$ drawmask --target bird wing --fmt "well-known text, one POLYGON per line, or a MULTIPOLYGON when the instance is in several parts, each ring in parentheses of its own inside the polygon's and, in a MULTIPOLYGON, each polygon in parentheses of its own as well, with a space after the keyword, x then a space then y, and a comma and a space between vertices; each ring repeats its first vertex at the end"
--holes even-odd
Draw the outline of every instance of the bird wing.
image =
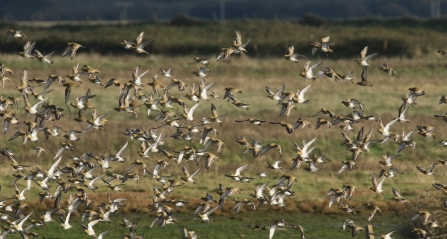
POLYGON ((28 72, 26 68, 23 72, 21 79, 21 83, 23 86, 27 86, 27 78, 28 72))
POLYGON ((353 220, 349 219, 346 219, 344 223, 343 224, 343 229, 344 231, 347 225, 349 226, 354 225, 355 225, 353 220))
POLYGON ((288 55, 292 56, 294 53, 294 46, 290 46, 288 49, 288 55))
POLYGON ((265 145, 267 146, 264 146, 259 156, 262 156, 263 155, 273 147, 269 144, 265 145))
POLYGON ((396 122, 398 121, 398 118, 395 118, 395 119, 388 123, 384 128, 385 131, 389 131, 390 127, 396 122))
POLYGON ((304 96, 305 94, 309 89, 312 85, 313 84, 309 84, 309 85, 305 87, 305 88, 300 91, 299 95, 299 99, 304 99, 304 96))
POLYGON ((309 69, 310 61, 309 61, 302 67, 304 67, 304 71, 307 73, 309 69))
POLYGON ((406 144, 407 143, 403 142, 399 145, 397 152, 398 153, 402 151, 406 146, 406 144))
POLYGON ((186 177, 190 177, 190 175, 185 165, 182 165, 182 170, 185 176, 186 177))
POLYGON ((135 84, 139 85, 142 84, 141 80, 143 76, 149 72, 149 70, 146 70, 146 71, 137 76, 134 80, 135 80, 135 84))
POLYGON ((368 218, 368 221, 371 221, 376 213, 377 212, 377 208, 373 210, 372 210, 368 218))
POLYGON ((171 83, 169 83, 171 84, 167 86, 163 91, 167 92, 165 91, 167 91, 176 85, 180 84, 178 82, 174 82, 174 78, 171 83))
POLYGON ((374 132, 374 128, 373 126, 365 137, 363 141, 365 143, 369 142, 373 132, 374 132))
POLYGON ((8 31, 7 36, 7 43, 10 43, 11 39, 12 41, 13 35, 11 32, 12 31, 8 31))
POLYGON ((109 86, 113 85, 116 80, 115 78, 111 78, 106 84, 104 88, 108 88, 109 86))
POLYGON ((263 191, 265 187, 270 183, 268 182, 265 183, 261 185, 256 186, 255 191, 256 197, 258 198, 262 198, 263 196, 263 191))
POLYGON ((407 133, 403 139, 403 141, 408 141, 409 139, 412 135, 415 130, 410 131, 408 134, 407 133))
POLYGON ((186 239, 188 235, 188 232, 186 228, 184 227, 182 227, 181 230, 182 235, 182 239, 186 239))
POLYGON ((207 91, 217 82, 214 82, 210 84, 203 88, 201 92, 201 96, 204 98, 206 98, 207 94, 207 91))
POLYGON ((363 59, 367 56, 366 55, 368 50, 368 46, 367 46, 361 51, 360 55, 362 60, 363 59))
MULTIPOLYGON (((387 177, 383 177, 380 181, 378 185, 377 184, 377 188, 380 192, 382 190, 382 186, 386 178, 387 177)), ((374 176, 375 178, 375 175, 374 176)))
POLYGON ((280 97, 282 94, 285 88, 285 85, 283 85, 283 87, 274 94, 275 96, 280 97))
POLYGON ((67 224, 68 226, 70 217, 72 211, 68 211, 70 212, 68 213, 64 222, 64 224, 67 224))
POLYGON ((197 170, 191 175, 190 176, 191 179, 195 177, 201 170, 201 168, 200 168, 197 170))
POLYGON ((218 56, 215 61, 218 61, 224 58, 225 54, 225 52, 221 52, 218 56))
POLYGON ((115 156, 120 157, 121 157, 121 155, 125 149, 126 149, 128 145, 128 140, 126 143, 119 151, 115 156))
POLYGON ((28 214, 25 218, 24 217, 18 225, 20 228, 23 226, 24 222, 28 220, 28 218, 32 215, 33 211, 32 212, 28 214))
POLYGON ((48 171, 48 175, 50 175, 54 174, 55 169, 56 169, 61 161, 62 157, 60 155, 57 161, 56 159, 56 163, 55 161, 48 171))
POLYGON ((218 117, 217 109, 216 108, 214 104, 212 102, 211 107, 211 112, 213 117, 218 117))
POLYGON ((265 86, 266 92, 270 95, 275 95, 275 93, 267 86, 265 86))
POLYGON ((35 49, 34 51, 36 54, 36 56, 41 57, 43 57, 43 55, 39 50, 35 49))
POLYGON ((215 207, 204 214, 204 215, 209 216, 216 210, 220 207, 218 206, 215 207))
MULTIPOLYGON (((52 52, 44 56, 44 58, 48 58, 47 59, 52 56, 55 52, 55 51, 52 52)), ((35 49, 35 51, 36 51, 36 50, 35 49)))
POLYGON ((378 53, 374 53, 372 54, 371 54, 365 57, 364 60, 365 61, 367 61, 372 58, 378 55, 378 53))
POLYGON ((26 47, 25 53, 30 55, 33 50, 35 46, 36 42, 31 43, 27 48, 26 47))
POLYGON ((405 119, 405 114, 408 109, 408 107, 406 107, 406 103, 404 103, 400 106, 399 111, 399 118, 401 119, 405 119))
POLYGON ((96 181, 97 180, 100 178, 102 178, 105 174, 98 176, 90 181, 89 184, 89 186, 93 186, 93 185, 96 181))
POLYGON ((144 36, 144 32, 141 32, 136 39, 136 45, 140 45, 142 42, 144 36))
POLYGON ((301 151, 304 153, 311 153, 309 152, 311 151, 307 152, 309 147, 310 147, 310 145, 314 143, 317 138, 315 138, 313 139, 304 145, 301 151))
POLYGON ((269 235, 269 239, 272 239, 276 229, 277 225, 275 224, 276 225, 272 225, 270 228, 269 235))
POLYGON ((88 230, 94 231, 93 228, 93 226, 97 224, 100 220, 101 219, 97 219, 97 220, 92 221, 88 223, 88 230))
POLYGON ((437 164, 436 163, 432 163, 432 164, 427 170, 427 171, 432 172, 434 168, 437 164))
POLYGON ((398 230, 396 229, 395 229, 390 232, 386 234, 386 237, 390 237, 391 235, 392 234, 398 230))
POLYGON ((67 46, 65 50, 62 55, 62 57, 63 57, 69 54, 70 53, 72 48, 70 47, 72 46, 67 46))
POLYGON ((313 65, 309 68, 309 72, 310 70, 312 73, 312 71, 323 63, 323 61, 321 61, 313 65))
POLYGON ((365 65, 364 69, 363 69, 361 74, 362 82, 367 82, 367 72, 368 70, 366 66, 365 65))
POLYGON ((78 73, 79 61, 72 69, 73 74, 77 74, 78 73))
POLYGON ((245 164, 247 165, 244 165, 236 169, 236 171, 235 176, 239 176, 241 172, 241 171, 245 170, 248 166, 250 164, 245 164))
POLYGON ((338 174, 339 174, 346 170, 348 167, 345 163, 339 171, 338 174))
POLYGON ((372 181, 373 187, 376 188, 377 188, 377 178, 375 174, 373 174, 372 181))
POLYGON ((103 236, 112 231, 114 230, 107 230, 109 231, 105 231, 99 234, 97 238, 98 239, 103 239, 103 236))
POLYGON ((238 29, 237 31, 236 29, 235 34, 235 45, 238 46, 242 45, 241 35, 238 29))
POLYGON ((342 130, 341 132, 343 137, 346 141, 344 142, 351 143, 352 143, 351 139, 349 137, 346 132, 342 130))
POLYGON ((194 106, 189 109, 188 114, 188 118, 193 118, 193 114, 195 110, 201 103, 201 101, 200 101, 198 102, 194 105, 194 106))

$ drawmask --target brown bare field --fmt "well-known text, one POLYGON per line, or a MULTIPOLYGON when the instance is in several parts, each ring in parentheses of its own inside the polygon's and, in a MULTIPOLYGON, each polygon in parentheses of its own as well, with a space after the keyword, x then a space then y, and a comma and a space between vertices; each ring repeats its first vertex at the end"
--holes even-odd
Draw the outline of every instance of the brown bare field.
MULTIPOLYGON (((286 90, 293 91, 303 88, 312 82, 297 76, 302 69, 302 64, 292 64, 279 58, 252 59, 246 56, 232 58, 228 63, 216 62, 211 67, 210 77, 206 83, 217 82, 214 88, 223 97, 225 87, 234 86, 244 91, 236 96, 240 101, 251 104, 250 110, 239 109, 223 99, 206 102, 198 108, 195 118, 200 119, 210 116, 210 102, 214 103, 220 114, 228 113, 223 126, 215 125, 221 133, 219 137, 227 144, 221 155, 222 160, 211 169, 212 173, 208 176, 206 170, 199 174, 205 178, 218 171, 234 167, 245 162, 250 162, 250 170, 254 171, 263 169, 267 160, 272 161, 278 159, 276 154, 269 152, 266 156, 254 159, 249 155, 241 155, 243 147, 234 142, 240 134, 249 140, 256 139, 263 143, 280 141, 285 152, 282 159, 287 166, 294 155, 294 142, 316 138, 317 149, 332 159, 321 172, 313 174, 297 171, 307 176, 324 179, 328 174, 339 179, 349 175, 332 175, 342 159, 350 157, 342 154, 341 137, 339 128, 303 129, 297 130, 289 136, 282 127, 266 124, 261 127, 251 125, 247 123, 235 123, 233 119, 244 119, 250 117, 260 118, 269 121, 286 121, 292 124, 299 117, 305 118, 315 124, 316 118, 306 118, 324 106, 340 115, 348 114, 351 110, 339 103, 346 98, 355 98, 365 104, 365 114, 379 114, 385 123, 397 116, 402 97, 409 87, 417 86, 425 90, 427 94, 419 98, 416 105, 408 110, 409 123, 401 123, 392 127, 395 132, 408 131, 421 124, 435 126, 438 138, 442 139, 446 131, 442 120, 433 117, 433 114, 445 114, 444 106, 436 104, 443 92, 443 79, 446 75, 444 59, 429 55, 424 59, 374 59, 372 65, 385 62, 398 71, 399 77, 390 77, 373 66, 369 71, 368 79, 374 83, 374 87, 363 87, 347 82, 331 82, 326 76, 315 81, 305 97, 311 101, 307 104, 301 104, 287 117, 278 117, 279 106, 267 98, 264 86, 268 86, 275 90, 286 84, 286 90)), ((194 83, 199 84, 200 79, 190 73, 197 67, 186 63, 191 59, 184 57, 171 58, 160 56, 139 57, 129 56, 119 57, 92 55, 81 54, 72 61, 65 59, 57 59, 54 67, 43 66, 36 61, 26 61, 18 56, 2 55, 2 62, 13 69, 16 74, 9 76, 14 82, 6 82, 2 95, 20 97, 20 93, 13 89, 20 83, 21 71, 27 67, 30 79, 35 77, 46 78, 48 74, 68 75, 75 63, 87 64, 101 70, 100 77, 104 83, 113 77, 124 82, 131 78, 131 72, 136 65, 141 65, 142 70, 150 69, 144 80, 149 83, 151 75, 160 74, 159 69, 173 67, 172 75, 190 84, 194 83)), ((128 139, 120 133, 126 128, 138 127, 143 130, 158 127, 160 123, 154 122, 155 112, 148 119, 145 108, 140 107, 138 120, 129 114, 119 113, 112 110, 118 103, 118 89, 113 86, 106 89, 88 82, 73 91, 71 97, 84 95, 89 87, 95 96, 92 101, 100 114, 110 110, 109 122, 103 131, 88 131, 79 142, 75 142, 77 149, 74 153, 80 154, 93 151, 95 155, 103 155, 117 151, 128 139)), ((441 157, 443 148, 433 152, 434 147, 441 141, 423 138, 415 134, 413 137, 419 145, 414 152, 403 150, 403 157, 397 159, 400 170, 412 172, 416 162, 422 165, 441 157)), ((86 125, 71 120, 76 116, 76 110, 63 105, 63 88, 52 87, 56 90, 48 96, 50 102, 66 107, 65 116, 61 121, 48 122, 49 125, 58 125, 66 129, 82 129, 86 125)), ((366 174, 379 170, 382 165, 373 163, 384 152, 393 152, 397 146, 390 143, 381 147, 373 147, 372 153, 362 155, 359 171, 366 174), (370 170, 365 171, 363 165, 370 170)), ((52 156, 63 140, 59 138, 32 143, 22 147, 19 139, 8 143, 8 147, 32 152, 33 146, 42 145, 46 150, 38 160, 45 162, 45 158, 52 156)), ((323 62, 322 67, 329 66, 341 73, 354 70, 354 79, 358 80, 362 68, 350 60, 332 61, 327 57, 323 62)), ((131 163, 137 156, 138 142, 130 142, 126 155, 131 163)), ((167 139, 168 151, 177 150, 186 142, 177 142, 172 139, 167 139)), ((180 92, 173 88, 168 93, 186 100, 184 96, 188 91, 180 92)), ((33 120, 32 115, 24 116, 24 110, 19 108, 17 112, 22 120, 33 120)), ((356 127, 364 126, 368 130, 372 127, 377 127, 377 122, 363 122, 356 127)), ((165 126, 161 131, 169 135, 176 130, 165 126)), ((32 158, 18 154, 18 160, 28 162, 32 158)), ((7 139, 16 131, 12 127, 3 138, 7 139)), ((168 86, 170 80, 160 76, 161 82, 168 86)), ((142 92, 155 94, 147 85, 142 92)), ((127 163, 113 168, 117 170, 127 167, 127 163)), ((181 115, 181 108, 177 106, 176 112, 181 115)), ((84 114, 89 116, 90 110, 84 114)), ((373 138, 380 136, 375 133, 373 138)))

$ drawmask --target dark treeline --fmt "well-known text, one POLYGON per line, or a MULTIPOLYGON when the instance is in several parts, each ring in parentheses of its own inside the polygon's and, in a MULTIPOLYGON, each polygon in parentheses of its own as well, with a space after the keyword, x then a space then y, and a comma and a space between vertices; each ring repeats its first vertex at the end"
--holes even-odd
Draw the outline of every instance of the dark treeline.
MULTIPOLYGON (((117 23, 109 24, 86 24, 82 23, 58 24, 51 26, 43 26, 39 24, 26 24, 0 23, 0 31, 6 32, 10 29, 21 29, 28 35, 28 41, 36 41, 36 48, 45 54, 55 50, 60 53, 65 49, 67 42, 75 41, 85 46, 84 52, 119 55, 124 54, 136 54, 120 47, 119 43, 123 40, 133 40, 141 31, 145 31, 145 40, 155 40, 146 49, 152 54, 179 55, 195 55, 207 56, 219 54, 220 48, 231 46, 236 28, 242 32, 243 40, 253 39, 247 48, 250 56, 278 56, 281 52, 285 53, 290 45, 294 45, 297 52, 307 55, 312 51, 309 43, 330 35, 335 43, 334 52, 330 54, 333 59, 357 56, 364 46, 369 46, 370 52, 379 52, 385 56, 394 56, 411 57, 434 52, 438 48, 444 48, 447 28, 447 19, 443 18, 425 20, 417 18, 402 18, 390 19, 368 18, 353 20, 328 20, 309 15, 300 20, 246 20, 219 22, 208 20, 202 20, 185 16, 178 16, 169 21, 155 21, 135 22, 124 24, 117 23)), ((16 39, 9 44, 0 44, 0 53, 16 54, 23 49, 24 40, 16 39)))
MULTIPOLYGON (((12 1, 0 0, 0 19, 7 21, 73 21, 96 20, 120 20, 124 18, 128 20, 147 20, 151 19, 168 20, 178 15, 183 14, 193 17, 211 20, 221 20, 223 10, 223 17, 228 20, 241 19, 299 19, 306 15, 310 14, 325 18, 348 19, 370 17, 409 17, 428 18, 432 16, 430 0, 317 0, 195 0, 93 0, 16 0, 12 1)), ((440 14, 447 12, 447 4, 443 1, 440 6, 440 14)))

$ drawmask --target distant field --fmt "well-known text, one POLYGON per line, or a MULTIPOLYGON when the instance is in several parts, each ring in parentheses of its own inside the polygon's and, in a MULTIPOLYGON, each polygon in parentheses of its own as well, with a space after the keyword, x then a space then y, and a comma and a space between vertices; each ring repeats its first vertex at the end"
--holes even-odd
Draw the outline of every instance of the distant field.
MULTIPOLYGON (((309 238, 350 238, 350 232, 340 230, 345 218, 351 218, 362 226, 367 225, 367 210, 356 216, 346 215, 336 204, 329 209, 324 199, 329 188, 338 188, 345 184, 354 184, 360 189, 349 204, 355 207, 371 201, 383 208, 383 214, 377 214, 372 222, 376 233, 385 232, 397 227, 406 238, 411 236, 408 230, 409 220, 417 210, 441 208, 444 195, 432 187, 432 183, 446 183, 445 165, 436 165, 434 176, 427 176, 417 171, 416 166, 427 168, 432 163, 445 158, 445 147, 434 150, 447 135, 446 123, 432 115, 445 115, 447 106, 438 104, 438 100, 445 92, 444 81, 447 76, 446 59, 434 53, 411 59, 378 57, 371 60, 367 79, 375 86, 363 87, 347 82, 333 82, 324 76, 313 82, 299 76, 304 63, 309 60, 315 63, 322 60, 323 64, 318 69, 329 66, 343 75, 352 69, 355 80, 360 80, 361 67, 354 62, 359 53, 345 60, 332 60, 332 56, 319 53, 297 64, 285 61, 282 57, 291 43, 287 43, 272 57, 254 57, 250 52, 245 56, 232 56, 227 63, 212 61, 210 76, 205 83, 217 82, 213 87, 220 96, 218 100, 203 101, 194 114, 195 121, 187 123, 197 125, 202 118, 210 117, 211 102, 215 105, 219 114, 229 113, 223 120, 224 125, 212 124, 221 134, 215 136, 225 142, 220 158, 210 169, 203 169, 203 158, 198 166, 191 162, 185 163, 190 173, 201 167, 201 171, 196 178, 196 184, 188 184, 176 188, 169 198, 182 199, 190 202, 186 209, 178 209, 177 225, 169 225, 164 229, 157 227, 150 230, 146 228, 155 216, 146 206, 152 202, 153 192, 152 186, 161 187, 150 175, 141 178, 139 183, 127 181, 120 192, 113 192, 99 180, 97 192, 87 191, 90 198, 96 201, 94 208, 107 200, 107 191, 114 198, 127 198, 126 207, 122 208, 124 214, 144 221, 138 231, 154 238, 180 238, 179 224, 198 232, 200 237, 230 238, 222 234, 214 235, 216 231, 240 231, 240 235, 232 236, 246 238, 267 237, 268 231, 252 231, 255 226, 270 226, 272 220, 283 216, 287 222, 303 225, 309 238), (427 94, 417 99, 417 105, 409 108, 407 115, 410 123, 397 123, 391 127, 394 133, 408 132, 418 125, 435 126, 437 139, 423 138, 415 132, 412 137, 418 145, 414 151, 408 148, 401 152, 401 157, 393 159, 394 166, 404 173, 384 181, 384 195, 371 192, 371 177, 382 169, 382 153, 395 154, 398 146, 390 141, 382 146, 372 145, 371 152, 360 155, 357 166, 353 171, 336 174, 342 166, 342 161, 350 159, 350 153, 344 154, 343 138, 338 127, 315 129, 316 117, 308 117, 324 106, 339 115, 346 115, 353 111, 340 103, 346 98, 355 98, 365 105, 364 113, 381 116, 385 124, 397 117, 401 99, 410 87, 421 87, 427 94), (232 198, 251 198, 255 185, 269 181, 272 187, 284 173, 293 174, 299 180, 291 186, 296 195, 287 199, 285 208, 263 205, 260 212, 245 211, 231 219, 232 199, 228 199, 222 213, 210 215, 213 221, 208 225, 196 220, 188 221, 200 200, 208 191, 218 198, 216 192, 219 182, 227 187, 237 187, 242 190, 232 198), (287 92, 299 90, 313 83, 305 98, 309 100, 309 104, 299 104, 289 117, 278 117, 280 107, 266 96, 265 85, 276 91, 285 84, 287 92), (299 169, 289 170, 296 153, 294 144, 317 137, 315 153, 322 153, 332 160, 323 166, 317 165, 320 171, 313 173, 304 170, 308 165, 303 162, 299 169), (241 134, 250 142, 255 139, 264 144, 275 142, 282 146, 283 154, 281 158, 275 149, 256 159, 250 154, 241 154, 245 148, 235 142, 241 134), (297 129, 291 135, 278 125, 270 125, 268 121, 285 121, 292 124, 300 117, 308 120, 315 126, 311 128, 297 129), (222 99, 225 87, 237 87, 243 92, 235 95, 239 101, 250 104, 250 110, 241 109, 222 99), (255 178, 251 183, 238 183, 223 175, 245 164, 250 164, 243 174, 255 178), (411 202, 407 207, 391 200, 393 196, 391 188, 396 188, 411 202), (235 123, 234 119, 245 119, 249 117, 264 119, 266 123, 260 127, 246 123, 235 123), (378 70, 378 65, 385 62, 397 71, 400 76, 392 77, 378 70), (267 162, 283 161, 284 172, 267 169, 267 162), (265 170, 269 173, 269 178, 260 180, 256 173, 265 170), (431 199, 431 204, 425 208, 424 200, 431 199)), ((102 71, 98 75, 104 83, 113 77, 124 83, 130 80, 134 67, 141 64, 141 71, 150 70, 143 80, 146 85, 156 73, 166 87, 171 81, 161 75, 160 69, 172 68, 171 75, 188 83, 187 89, 180 93, 175 86, 168 93, 184 100, 189 108, 194 104, 185 97, 194 82, 197 88, 201 79, 192 74, 198 65, 188 65, 194 55, 174 57, 159 55, 139 56, 125 54, 120 56, 87 54, 81 49, 75 59, 61 58, 59 50, 53 57, 56 63, 50 67, 39 62, 8 54, 0 55, 0 62, 14 70, 14 75, 5 75, 11 79, 0 92, 5 100, 9 96, 22 97, 17 90, 23 70, 28 69, 28 79, 36 77, 46 79, 48 75, 55 74, 65 77, 76 63, 87 64, 102 71)), ((72 142, 76 147, 75 151, 64 152, 61 167, 73 162, 67 157, 87 153, 102 156, 115 154, 128 141, 129 145, 123 154, 128 160, 123 164, 112 162, 110 170, 96 169, 94 174, 115 173, 123 174, 125 169, 136 159, 143 160, 152 170, 156 159, 166 159, 172 166, 162 175, 171 175, 178 180, 183 174, 180 165, 160 154, 150 153, 151 160, 145 160, 138 155, 139 143, 122 134, 126 128, 139 128, 145 131, 159 126, 161 122, 155 122, 156 112, 147 117, 145 105, 138 109, 139 120, 130 114, 117 112, 112 109, 118 106, 118 88, 112 86, 107 89, 87 82, 72 91, 68 104, 76 97, 83 96, 89 88, 95 96, 91 101, 100 115, 110 110, 104 130, 92 130, 85 133, 78 142, 72 142)), ((9 148, 16 153, 17 161, 31 167, 49 168, 60 143, 68 141, 61 137, 45 140, 42 132, 38 133, 40 142, 29 142, 23 147, 21 138, 7 141, 18 129, 11 125, 6 134, 1 137, 0 149, 9 148), (46 151, 38 158, 32 153, 35 146, 42 146, 46 151)), ((87 124, 74 121, 78 111, 64 103, 64 89, 54 82, 48 101, 64 108, 65 116, 59 121, 47 122, 47 126, 57 125, 67 130, 82 130, 87 124)), ((5 157, 0 171, 3 199, 14 195, 12 169, 5 157)), ((169 152, 180 151, 184 145, 200 148, 198 140, 191 143, 170 138, 175 131, 174 127, 163 127, 159 131, 167 135, 165 149, 169 152)), ((37 212, 30 218, 37 219, 37 213, 52 206, 52 199, 39 203, 36 194, 41 191, 34 182, 31 191, 26 193, 26 202, 37 212)), ((41 229, 35 230, 46 238, 58 238, 59 233, 73 232, 82 233, 78 224, 80 215, 72 216, 74 228, 64 232, 60 227, 48 226, 49 233, 41 229)), ((101 223, 97 225, 98 231, 114 229, 109 237, 113 239, 125 231, 114 230, 122 215, 113 215, 113 224, 101 223)), ((365 134, 373 127, 378 130, 378 122, 363 121, 354 125, 356 131, 347 133, 353 140, 361 127, 365 126, 365 134)), ((23 110, 23 102, 19 100, 19 109, 9 109, 16 111, 20 120, 33 121, 34 117, 23 110)), ((436 236, 445 232, 444 214, 432 215, 442 226, 432 231, 436 236)), ((298 237, 299 233, 289 228, 285 231, 278 230, 274 238, 298 237)), ((232 30, 221 37, 230 45, 232 40, 232 30)), ((150 86, 144 86, 143 93, 151 93, 158 98, 150 86)), ((137 166, 130 171, 142 175, 142 168, 137 166)), ((27 182, 18 180, 19 189, 23 189, 27 182)), ((175 104, 177 116, 182 114, 182 108, 175 104)), ((372 139, 382 139, 375 129, 372 139)), ((244 37, 251 31, 241 29, 244 37)), ((86 110, 85 116, 89 118, 92 110, 86 110)), ((215 154, 215 145, 207 150, 215 154)), ((57 185, 52 181, 51 194, 57 185)), ((69 196, 64 193, 63 202, 69 196)), ((253 39, 250 47, 257 42, 253 39)), ((31 103, 38 102, 32 97, 31 103)), ((78 234, 72 238, 82 237, 78 234)))

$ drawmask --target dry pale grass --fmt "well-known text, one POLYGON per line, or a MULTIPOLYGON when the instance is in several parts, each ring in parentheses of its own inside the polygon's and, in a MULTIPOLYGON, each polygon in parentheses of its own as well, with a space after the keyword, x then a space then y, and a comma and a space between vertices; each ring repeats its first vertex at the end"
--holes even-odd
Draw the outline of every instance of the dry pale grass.
MULTIPOLYGON (((312 82, 298 76, 304 62, 295 65, 279 58, 232 57, 228 63, 213 62, 208 83, 217 82, 214 88, 223 97, 225 87, 233 86, 241 89, 243 93, 235 95, 240 101, 251 104, 251 110, 240 109, 221 99, 203 103, 195 114, 196 121, 210 115, 210 103, 216 104, 219 114, 228 113, 223 126, 213 125, 221 132, 217 137, 223 140, 226 144, 220 156, 220 160, 208 170, 202 169, 197 178, 197 183, 176 188, 172 196, 194 202, 206 192, 214 192, 219 184, 241 188, 242 193, 232 196, 236 198, 248 198, 255 185, 267 181, 258 179, 249 184, 240 184, 222 176, 245 164, 250 164, 244 175, 255 177, 255 173, 266 169, 267 161, 283 160, 284 173, 292 173, 299 179, 292 188, 296 195, 286 202, 289 211, 329 213, 340 212, 337 207, 328 209, 323 199, 328 189, 348 183, 359 186, 359 194, 352 200, 355 205, 365 201, 384 202, 383 206, 389 210, 399 211, 399 207, 390 202, 392 187, 398 188, 404 197, 417 198, 419 193, 433 190, 430 183, 447 181, 444 166, 437 165, 435 176, 426 176, 418 172, 414 166, 427 167, 438 159, 443 159, 444 149, 433 150, 447 133, 443 120, 434 118, 432 114, 445 114, 445 105, 437 105, 438 100, 444 93, 444 80, 447 74, 445 59, 430 55, 420 59, 382 58, 373 59, 368 76, 374 87, 361 87, 349 82, 333 82, 324 77, 315 81, 305 97, 311 102, 297 106, 289 117, 278 117, 279 108, 276 103, 266 98, 265 85, 277 90, 284 84, 289 92, 303 88, 312 82), (405 173, 397 175, 396 180, 386 180, 384 185, 385 195, 377 195, 370 190, 372 173, 378 174, 382 166, 378 163, 383 153, 393 154, 398 147, 392 143, 381 146, 373 146, 371 152, 361 155, 355 171, 338 174, 342 161, 350 158, 350 154, 343 154, 342 140, 339 128, 299 129, 289 135, 279 126, 266 124, 261 127, 243 123, 235 123, 234 119, 259 118, 269 121, 286 121, 293 124, 298 117, 305 118, 315 124, 316 118, 307 118, 324 106, 340 115, 347 115, 352 110, 339 103, 346 98, 354 98, 365 104, 365 114, 378 114, 386 123, 397 116, 402 97, 413 85, 426 90, 426 95, 418 98, 418 105, 407 110, 410 123, 398 123, 391 128, 394 132, 409 131, 420 124, 435 126, 438 140, 426 139, 416 134, 412 137, 418 145, 415 151, 404 149, 401 157, 394 159, 393 165, 405 173), (312 174, 302 170, 306 165, 295 171, 289 170, 295 151, 294 142, 308 141, 316 137, 316 151, 324 154, 333 160, 320 167, 321 171, 312 174), (249 140, 256 139, 263 143, 280 142, 284 152, 281 159, 275 150, 255 159, 249 154, 241 154, 245 149, 235 142, 240 134, 249 140), (390 77, 377 69, 377 65, 385 61, 399 73, 399 77, 390 77)), ((192 57, 140 56, 111 56, 89 55, 80 53, 73 61, 65 58, 55 57, 56 64, 51 68, 30 60, 26 60, 14 55, 1 55, 2 63, 12 68, 16 74, 9 76, 13 82, 6 82, 5 89, 0 89, 2 97, 21 95, 14 88, 19 85, 21 72, 28 68, 30 78, 38 77, 45 78, 50 74, 67 75, 76 62, 89 65, 100 70, 99 76, 104 83, 113 77, 123 82, 129 80, 134 66, 141 65, 142 71, 149 69, 149 74, 145 76, 144 82, 150 82, 150 76, 160 73, 160 68, 166 69, 172 67, 172 75, 186 82, 189 86, 201 80, 191 73, 197 65, 188 65, 192 57)), ((143 107, 139 109, 139 120, 130 115, 111 110, 118 106, 118 89, 113 86, 106 89, 86 82, 80 87, 73 90, 70 101, 76 96, 83 96, 89 87, 95 96, 91 101, 97 108, 99 115, 110 110, 109 121, 104 130, 92 130, 81 136, 81 141, 75 143, 76 151, 64 153, 62 165, 71 164, 67 156, 92 152, 95 156, 114 154, 129 140, 129 145, 124 154, 129 160, 124 164, 114 163, 109 172, 122 174, 131 162, 138 158, 139 143, 121 134, 126 128, 139 128, 146 131, 159 126, 159 122, 154 122, 155 112, 148 118, 143 107)), ((34 167, 49 168, 63 138, 44 139, 43 134, 39 133, 40 141, 21 146, 20 139, 7 142, 17 129, 13 125, 1 139, 1 148, 10 148, 16 153, 18 162, 34 167), (38 145, 47 149, 38 159, 32 154, 33 148, 38 145)), ((152 202, 152 185, 161 186, 149 175, 139 182, 126 182, 122 193, 112 193, 113 197, 127 197, 128 201, 125 210, 147 212, 146 205, 152 202)), ((82 130, 87 124, 73 121, 76 111, 63 103, 63 89, 52 85, 55 91, 49 95, 49 101, 65 108, 65 116, 61 121, 47 122, 48 126, 58 125, 67 130, 75 129, 82 130)), ((328 66, 343 74, 353 69, 355 80, 359 79, 362 68, 355 64, 354 59, 334 61, 324 55, 321 59, 309 59, 314 63, 323 59, 323 67, 328 66)), ((4 176, 2 196, 10 196, 14 193, 10 184, 12 169, 6 159, 0 172, 4 176)), ((94 200, 104 201, 105 193, 111 190, 99 182, 98 193, 89 193, 94 200)), ((180 150, 187 142, 181 142, 166 138, 168 152, 180 150)), ((163 175, 182 176, 181 167, 170 160, 171 167, 163 175)), ((185 100, 188 106, 193 106, 184 96, 187 92, 180 92, 174 87, 169 93, 185 100)), ((283 173, 268 171, 270 176, 268 180, 272 186, 283 173)), ((20 120, 33 120, 33 116, 24 114, 21 101, 18 113, 20 120)), ((364 126, 367 131, 372 127, 378 128, 377 122, 361 122, 356 128, 364 126)), ((38 188, 34 186, 28 197, 31 202, 36 199, 38 188)), ((161 132, 170 136, 176 130, 172 128, 164 127, 161 132)), ((188 163, 187 168, 191 171, 203 166, 188 163)), ((162 154, 151 154, 151 159, 164 159, 162 154)), ((165 85, 169 85, 169 79, 158 77, 165 85)), ((132 171, 141 175, 141 168, 135 167, 132 171)), ((147 85, 142 92, 148 93, 153 91, 147 85)), ((181 115, 181 107, 177 107, 174 111, 181 115)), ((371 138, 381 138, 376 131, 371 138)), ((154 162, 149 160, 148 167, 153 168, 154 162)), ((97 168, 98 175, 107 171, 97 168)), ((357 133, 347 133, 354 139, 357 133)), ((190 203, 187 209, 193 208, 195 203, 190 203)), ((196 141, 192 146, 199 147, 196 141)), ((20 188, 26 183, 20 182, 20 188)), ((210 151, 216 150, 212 145, 210 151)))

